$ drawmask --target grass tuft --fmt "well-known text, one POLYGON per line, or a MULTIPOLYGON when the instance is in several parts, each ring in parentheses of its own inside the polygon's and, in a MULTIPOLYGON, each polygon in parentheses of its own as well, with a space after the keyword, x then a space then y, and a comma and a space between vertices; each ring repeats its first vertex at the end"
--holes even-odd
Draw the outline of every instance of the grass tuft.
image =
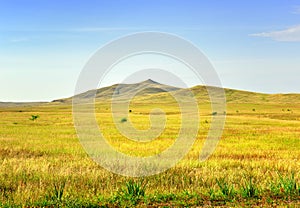
POLYGON ((127 118, 123 118, 119 121, 121 121, 121 123, 127 122, 127 118))
POLYGON ((129 180, 129 181, 125 183, 125 186, 121 188, 121 189, 114 198, 113 201, 119 205, 124 205, 128 206, 129 205, 133 206, 138 204, 145 196, 146 184, 141 181, 137 182, 133 180, 129 180))
POLYGON ((255 198, 257 197, 259 192, 258 188, 254 182, 253 184, 253 178, 251 175, 248 180, 243 183, 242 186, 241 193, 242 191, 242 196, 246 198, 255 198))
POLYGON ((221 179, 216 179, 216 182, 223 196, 230 198, 234 198, 235 194, 234 188, 233 185, 229 184, 225 179, 226 178, 219 178, 221 179))

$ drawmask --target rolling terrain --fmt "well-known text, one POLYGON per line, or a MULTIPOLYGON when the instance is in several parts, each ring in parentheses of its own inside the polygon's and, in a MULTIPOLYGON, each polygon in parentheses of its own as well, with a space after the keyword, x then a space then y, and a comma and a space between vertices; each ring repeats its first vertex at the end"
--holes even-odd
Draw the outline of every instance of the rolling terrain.
MULTIPOLYGON (((176 95, 180 95, 184 98, 185 94, 187 94, 187 91, 191 91, 197 100, 201 103, 210 102, 209 97, 207 91, 208 86, 202 86, 200 85, 185 89, 158 83, 150 79, 149 79, 142 82, 133 84, 116 84, 111 86, 105 87, 98 89, 85 92, 76 96, 83 99, 88 98, 95 97, 97 101, 106 101, 111 100, 112 97, 118 98, 130 94, 136 94, 136 99, 145 100, 153 100, 159 102, 168 102, 169 100, 164 98, 169 97, 169 91, 176 95), (136 93, 137 89, 139 91, 136 93)), ((224 88, 227 103, 269 103, 292 104, 300 104, 300 94, 293 93, 287 94, 269 94, 252 92, 232 89, 224 88)), ((52 102, 71 102, 73 97, 68 98, 55 100, 52 102)))
POLYGON ((132 156, 146 157, 160 153, 172 145, 176 139, 181 126, 181 114, 180 109, 171 94, 184 98, 191 90, 198 101, 200 120, 196 140, 188 154, 174 167, 160 174, 141 178, 131 178, 112 173, 101 167, 90 158, 81 145, 77 136, 72 115, 72 97, 53 101, 48 103, 0 103, 0 207, 152 207, 163 206, 167 207, 226 206, 261 206, 265 207, 284 206, 299 207, 300 201, 300 94, 266 94, 227 89, 225 91, 227 102, 226 121, 222 137, 214 153, 204 162, 199 162, 199 156, 211 125, 212 111, 205 86, 196 86, 189 89, 183 89, 165 85, 149 80, 140 83, 116 85, 86 92, 79 95, 81 99, 89 99, 96 94, 95 117, 103 135, 109 144, 119 151, 132 156), (127 138, 116 129, 116 124, 126 126, 131 122, 136 129, 147 130, 152 126, 148 115, 157 107, 166 113, 166 125, 160 135, 150 142, 136 142, 127 138), (142 89, 130 102, 128 115, 113 121, 111 109, 111 98, 117 87, 116 100, 121 99, 142 89), (32 116, 38 116, 35 120, 32 116))

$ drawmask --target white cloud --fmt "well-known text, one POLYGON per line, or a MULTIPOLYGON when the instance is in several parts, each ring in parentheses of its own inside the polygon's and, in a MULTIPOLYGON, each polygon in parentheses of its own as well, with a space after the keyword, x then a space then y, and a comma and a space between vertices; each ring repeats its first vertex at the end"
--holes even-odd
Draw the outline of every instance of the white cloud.
POLYGON ((254 34, 250 34, 250 36, 263 37, 271 38, 272 39, 276 41, 294 42, 300 42, 300 25, 298 25, 296 26, 290 27, 284 30, 274 31, 258 33, 254 34))

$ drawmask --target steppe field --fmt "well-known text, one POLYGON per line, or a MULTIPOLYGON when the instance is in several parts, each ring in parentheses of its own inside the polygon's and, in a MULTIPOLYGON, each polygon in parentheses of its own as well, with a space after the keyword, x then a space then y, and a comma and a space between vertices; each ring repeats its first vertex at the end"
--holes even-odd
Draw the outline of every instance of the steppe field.
MULTIPOLYGON (((67 99, 48 103, 8 104, 0 103, 0 207, 200 207, 231 206, 248 207, 259 206, 266 207, 281 206, 300 207, 300 94, 284 94, 269 95, 226 89, 227 104, 226 115, 226 122, 223 135, 214 153, 205 162, 198 162, 199 154, 207 135, 213 113, 202 89, 200 86, 192 88, 198 101, 200 112, 200 128, 197 139, 189 153, 174 167, 160 174, 146 177, 134 178, 117 175, 106 170, 93 161, 83 149, 77 137, 72 115, 72 103, 67 99)), ((175 101, 164 92, 148 92, 132 100, 128 117, 118 122, 126 125, 130 120, 137 129, 146 129, 150 128, 149 113, 153 108, 160 108, 166 113, 167 121, 166 128, 156 140, 148 143, 139 143, 128 140, 118 132, 113 122, 109 100, 96 100, 96 118, 102 129, 102 133, 110 144, 123 153, 138 156, 149 156, 164 150, 174 142, 180 126, 180 111, 175 101)))

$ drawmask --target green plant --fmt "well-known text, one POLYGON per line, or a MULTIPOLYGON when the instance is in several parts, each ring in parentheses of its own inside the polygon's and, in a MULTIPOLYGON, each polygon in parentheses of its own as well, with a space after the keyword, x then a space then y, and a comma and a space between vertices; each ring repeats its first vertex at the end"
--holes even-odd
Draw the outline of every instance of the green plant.
POLYGON ((137 198, 144 197, 145 195, 145 184, 142 184, 142 182, 136 182, 132 180, 129 180, 126 184, 125 188, 123 188, 123 192, 124 194, 129 196, 132 197, 137 198))
POLYGON ((242 196, 248 198, 252 198, 257 197, 258 193, 258 189, 256 185, 253 183, 253 179, 251 176, 248 181, 245 181, 242 185, 242 196))
POLYGON ((146 184, 142 182, 144 181, 135 182, 134 180, 129 180, 121 190, 118 194, 115 201, 119 201, 119 204, 123 204, 124 203, 128 205, 129 202, 132 205, 136 205, 141 199, 145 197, 145 194, 146 184))
POLYGON ((67 180, 66 178, 62 178, 62 179, 55 180, 53 183, 53 190, 52 199, 59 201, 61 201, 63 196, 65 187, 67 180))
POLYGON ((285 177, 278 173, 279 175, 279 183, 278 185, 280 192, 286 195, 290 196, 294 195, 298 195, 300 194, 299 191, 300 189, 297 188, 297 183, 295 179, 294 173, 291 174, 291 176, 287 176, 285 177))
POLYGON ((217 115, 217 112, 213 112, 212 114, 213 116, 217 115))
POLYGON ((225 196, 230 197, 234 197, 235 193, 233 186, 234 185, 228 185, 230 184, 226 182, 225 179, 226 178, 219 178, 221 179, 216 179, 216 182, 220 189, 221 193, 225 196))
POLYGON ((39 115, 31 115, 31 118, 28 119, 34 121, 39 118, 39 115))
POLYGON ((122 118, 121 121, 121 123, 127 122, 127 118, 122 118))
POLYGON ((215 191, 213 188, 209 188, 208 195, 209 193, 210 200, 215 200, 216 196, 215 191))

